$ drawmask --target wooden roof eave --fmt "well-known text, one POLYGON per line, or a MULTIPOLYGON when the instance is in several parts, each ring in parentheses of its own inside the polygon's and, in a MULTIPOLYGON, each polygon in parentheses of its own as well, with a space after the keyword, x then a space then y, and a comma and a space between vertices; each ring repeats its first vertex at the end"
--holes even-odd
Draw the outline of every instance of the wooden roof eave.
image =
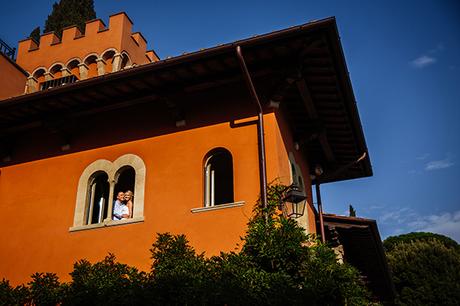
MULTIPOLYGON (((334 57, 337 61, 336 69, 340 77, 339 78, 340 85, 346 102, 345 105, 347 108, 347 113, 351 120, 352 128, 355 138, 354 136, 355 143, 358 145, 359 155, 355 157, 358 158, 362 153, 366 153, 367 157, 362 161, 360 162, 360 166, 363 168, 364 176, 372 176, 373 174, 370 158, 358 110, 356 101, 351 82, 342 46, 340 42, 340 38, 336 22, 330 27, 328 29, 328 39, 335 56, 334 57)), ((334 180, 328 181, 333 183, 334 180)))
POLYGON ((376 221, 372 219, 343 216, 331 214, 323 214, 324 222, 325 226, 332 226, 346 229, 355 228, 369 228, 370 236, 367 242, 375 251, 375 258, 384 274, 382 275, 386 288, 387 297, 390 301, 394 299, 395 295, 395 288, 392 279, 392 274, 388 264, 376 221))

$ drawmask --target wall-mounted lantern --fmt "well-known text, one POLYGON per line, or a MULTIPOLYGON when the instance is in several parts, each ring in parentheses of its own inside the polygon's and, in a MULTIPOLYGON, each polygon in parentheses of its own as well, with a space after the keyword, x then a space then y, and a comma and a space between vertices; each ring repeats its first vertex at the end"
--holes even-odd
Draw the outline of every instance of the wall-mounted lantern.
POLYGON ((282 210, 285 217, 294 218, 298 218, 303 216, 305 210, 306 202, 307 197, 304 194, 297 186, 293 184, 293 185, 287 187, 283 192, 282 199, 280 205, 282 210))

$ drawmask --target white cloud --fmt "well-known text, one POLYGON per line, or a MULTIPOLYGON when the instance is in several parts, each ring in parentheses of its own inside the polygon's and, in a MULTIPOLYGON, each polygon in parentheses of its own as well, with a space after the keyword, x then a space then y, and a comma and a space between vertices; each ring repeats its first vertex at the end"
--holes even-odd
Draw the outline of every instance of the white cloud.
POLYGON ((424 55, 421 56, 411 61, 411 65, 416 68, 422 68, 435 63, 437 60, 435 57, 424 55))
POLYGON ((442 160, 437 160, 428 162, 425 166, 425 170, 427 171, 438 170, 448 168, 453 166, 454 164, 454 163, 450 161, 450 158, 446 158, 442 160))
POLYGON ((391 222, 402 223, 407 215, 407 213, 410 209, 406 207, 400 209, 384 213, 379 219, 383 222, 391 222))
POLYGON ((402 208, 391 212, 387 212, 378 218, 379 227, 386 228, 390 235, 398 235, 402 233, 417 232, 431 232, 445 235, 459 242, 460 242, 460 210, 452 212, 443 212, 438 214, 422 215, 409 208, 402 208))
POLYGON ((441 52, 445 49, 443 42, 439 42, 435 47, 429 50, 417 58, 411 61, 410 63, 413 67, 418 68, 423 68, 437 62, 437 57, 435 57, 435 55, 441 52))
POLYGON ((418 231, 430 232, 439 233, 450 237, 460 242, 460 210, 452 213, 445 213, 438 215, 432 215, 421 217, 418 221, 414 226, 418 231))

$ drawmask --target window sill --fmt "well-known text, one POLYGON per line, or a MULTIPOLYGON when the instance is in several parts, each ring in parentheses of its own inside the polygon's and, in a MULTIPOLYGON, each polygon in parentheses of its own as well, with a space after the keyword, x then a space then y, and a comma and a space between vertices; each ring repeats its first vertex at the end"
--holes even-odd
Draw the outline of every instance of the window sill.
POLYGON ((192 208, 191 211, 192 213, 196 213, 210 211, 223 209, 237 207, 243 206, 245 203, 245 201, 239 201, 237 202, 229 203, 216 205, 214 206, 206 207, 192 208))
POLYGON ((116 220, 105 220, 101 223, 93 224, 78 226, 70 227, 69 230, 71 232, 101 228, 129 224, 142 222, 144 221, 144 217, 138 217, 136 218, 129 218, 129 219, 114 221, 116 220))

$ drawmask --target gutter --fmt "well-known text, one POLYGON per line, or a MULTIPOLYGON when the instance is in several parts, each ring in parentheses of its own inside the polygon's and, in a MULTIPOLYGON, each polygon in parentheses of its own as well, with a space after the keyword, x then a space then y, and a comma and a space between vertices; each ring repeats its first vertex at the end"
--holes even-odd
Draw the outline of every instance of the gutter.
POLYGON ((240 45, 236 45, 236 51, 240 64, 242 70, 249 90, 254 101, 258 109, 258 116, 257 127, 258 133, 259 167, 260 191, 262 208, 263 208, 266 223, 268 221, 267 200, 267 187, 266 164, 264 132, 263 109, 252 81, 243 56, 240 45))

